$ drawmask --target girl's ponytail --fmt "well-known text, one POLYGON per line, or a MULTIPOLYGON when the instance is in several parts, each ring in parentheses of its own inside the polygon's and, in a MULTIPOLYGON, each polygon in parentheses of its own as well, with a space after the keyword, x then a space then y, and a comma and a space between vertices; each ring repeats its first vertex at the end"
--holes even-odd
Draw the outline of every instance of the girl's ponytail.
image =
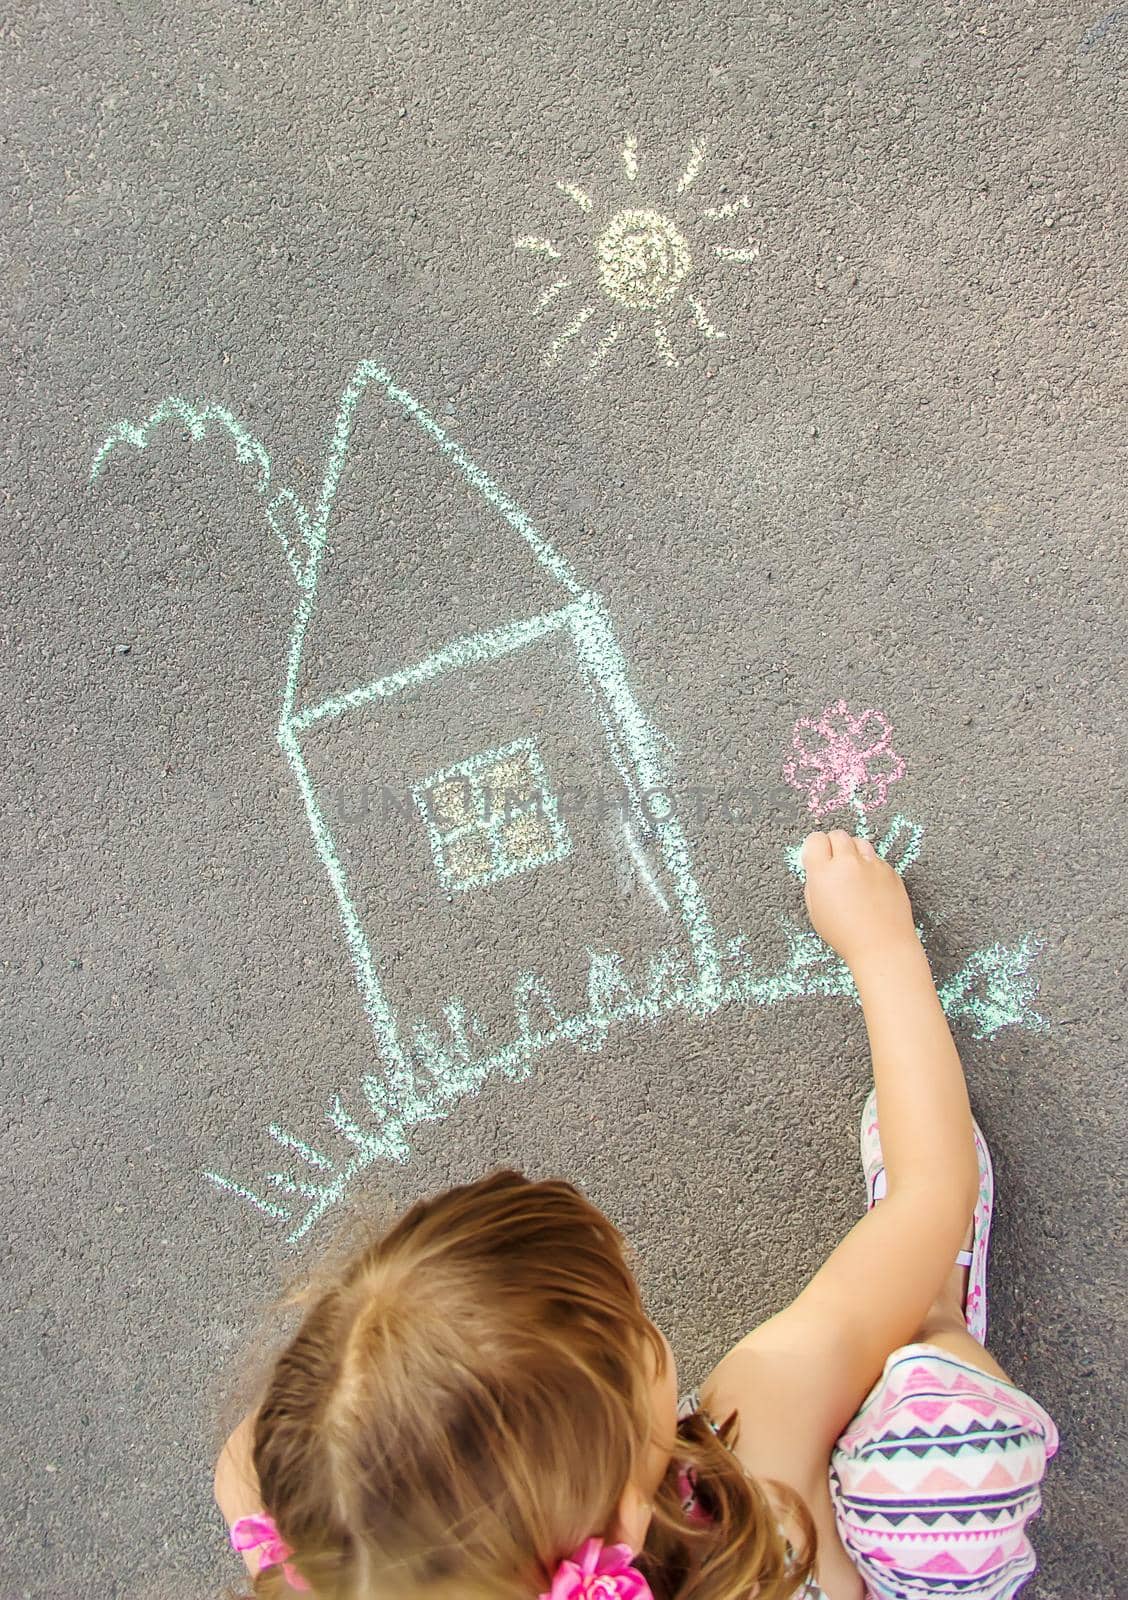
POLYGON ((700 1413, 693 1413, 678 1424, 678 1447, 658 1493, 641 1565, 657 1600, 741 1600, 780 1600, 801 1594, 814 1566, 816 1535, 810 1513, 796 1494, 783 1486, 772 1484, 777 1503, 784 1508, 802 1535, 797 1550, 789 1546, 764 1487, 744 1471, 732 1450, 738 1429, 735 1414, 716 1430, 700 1413), (687 1487, 695 1504, 687 1516, 685 1501, 687 1487))

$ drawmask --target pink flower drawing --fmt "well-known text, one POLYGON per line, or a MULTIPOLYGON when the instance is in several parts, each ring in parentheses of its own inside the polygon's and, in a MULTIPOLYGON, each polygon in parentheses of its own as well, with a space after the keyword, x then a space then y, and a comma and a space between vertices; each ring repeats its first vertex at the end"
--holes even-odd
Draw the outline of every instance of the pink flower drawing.
POLYGON ((802 717, 795 724, 792 735, 793 756, 784 766, 784 777, 793 788, 806 795, 808 810, 819 817, 855 805, 863 811, 885 805, 889 786, 904 775, 905 761, 890 747, 891 725, 881 713, 871 708, 853 716, 842 699, 824 709, 818 718, 802 717))
POLYGON ((550 1590, 540 1596, 538 1600, 653 1600, 652 1592, 646 1580, 633 1564, 633 1552, 625 1545, 603 1546, 602 1539, 590 1538, 572 1556, 559 1564, 550 1590))

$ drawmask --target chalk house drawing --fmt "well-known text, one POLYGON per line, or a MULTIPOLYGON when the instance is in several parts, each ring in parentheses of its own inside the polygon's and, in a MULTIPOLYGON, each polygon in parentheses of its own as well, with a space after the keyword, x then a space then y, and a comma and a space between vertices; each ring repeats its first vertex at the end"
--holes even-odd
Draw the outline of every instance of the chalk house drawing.
POLYGON ((590 236, 578 252, 566 253, 559 241, 529 233, 514 238, 514 249, 539 255, 554 276, 535 303, 533 314, 541 317, 550 307, 562 313, 566 326, 547 344, 545 366, 556 365, 576 337, 588 330, 597 342, 587 351, 586 370, 590 377, 624 335, 634 332, 652 340, 665 366, 679 366, 670 331, 678 322, 699 341, 723 340, 727 334, 713 324, 695 281, 699 256, 735 265, 754 263, 760 255, 759 241, 719 242, 708 236, 720 224, 731 226, 749 210, 748 195, 696 211, 696 232, 688 219, 689 195, 705 164, 705 143, 694 142, 672 195, 676 217, 652 204, 639 204, 637 193, 642 162, 636 137, 628 134, 621 150, 622 172, 630 203, 617 205, 603 201, 573 182, 560 180, 556 186, 567 204, 577 208, 591 222, 590 236))
MULTIPOLYGON (((286 651, 277 738, 294 775, 316 850, 330 884, 377 1054, 373 1070, 363 1073, 351 1107, 336 1093, 325 1114, 328 1133, 346 1152, 338 1156, 274 1122, 266 1132, 292 1165, 268 1173, 258 1189, 214 1170, 205 1179, 285 1226, 291 1243, 301 1239, 375 1162, 407 1160, 411 1128, 444 1116, 491 1077, 525 1078, 538 1055, 565 1046, 599 1051, 613 1029, 678 1013, 704 1018, 726 1006, 761 1007, 811 995, 858 998, 848 969, 802 920, 784 920, 785 955, 775 970, 759 970, 742 934, 721 935, 701 889, 670 777, 666 744, 636 699, 607 607, 522 512, 422 407, 372 361, 360 362, 342 395, 328 447, 319 499, 311 511, 276 477, 268 450, 226 408, 169 397, 142 422, 123 421, 110 432, 93 459, 91 480, 99 479, 113 451, 124 443, 144 452, 161 426, 171 423, 195 441, 218 429, 231 438, 237 461, 254 469, 256 491, 295 580, 297 598, 286 651), (622 789, 621 827, 640 876, 663 915, 664 938, 639 963, 609 945, 586 949, 585 999, 578 1010, 560 1012, 555 974, 523 969, 512 975, 510 1037, 488 1038, 460 994, 442 1002, 443 1028, 400 1009, 392 1002, 303 745, 312 732, 366 706, 388 702, 473 664, 508 659, 550 637, 565 641, 622 789), (369 389, 420 431, 446 464, 532 554, 562 591, 563 604, 447 643, 405 667, 309 705, 297 704, 303 650, 326 555, 330 525, 359 403, 369 389)), ((421 774, 412 791, 438 892, 466 896, 496 893, 498 885, 556 871, 575 848, 535 736, 471 753, 421 774)), ((785 776, 818 815, 850 808, 865 837, 905 764, 889 747, 890 725, 878 711, 852 715, 842 700, 795 724, 785 776)), ((975 952, 939 988, 946 1013, 986 1040, 1006 1026, 1046 1027, 1034 1007, 1036 984, 1030 972, 1039 942, 1029 933, 1014 947, 995 944, 975 952)), ((901 874, 918 858, 924 829, 898 812, 874 846, 901 874)), ((784 849, 785 865, 802 877, 796 842, 784 849)))

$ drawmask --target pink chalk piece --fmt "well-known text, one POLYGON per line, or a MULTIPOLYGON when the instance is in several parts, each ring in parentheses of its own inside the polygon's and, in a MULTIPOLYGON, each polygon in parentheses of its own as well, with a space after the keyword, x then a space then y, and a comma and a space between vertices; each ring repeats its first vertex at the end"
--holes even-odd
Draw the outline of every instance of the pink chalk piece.
POLYGON ((783 766, 785 781, 807 797, 808 810, 818 817, 855 805, 865 810, 885 806, 889 786, 904 775, 905 762, 890 746, 892 727, 883 714, 871 708, 853 716, 843 699, 825 707, 818 718, 803 717, 794 724, 791 743, 796 755, 783 766))

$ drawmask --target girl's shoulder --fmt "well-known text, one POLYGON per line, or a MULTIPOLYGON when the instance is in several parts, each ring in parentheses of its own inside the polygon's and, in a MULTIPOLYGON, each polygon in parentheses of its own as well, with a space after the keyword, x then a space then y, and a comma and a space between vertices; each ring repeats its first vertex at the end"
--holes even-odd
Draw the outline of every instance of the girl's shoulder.
MULTIPOLYGON (((829 1486, 829 1448, 816 1403, 808 1407, 805 1396, 817 1387, 817 1374, 806 1370, 793 1356, 777 1350, 769 1325, 765 1325, 766 1337, 761 1343, 754 1334, 742 1342, 682 1404, 699 1412, 713 1427, 735 1414, 738 1422, 732 1449, 745 1470, 758 1479, 771 1496, 771 1484, 780 1484, 798 1495, 813 1519, 817 1536, 819 1576, 826 1588, 813 1585, 800 1592, 801 1600, 863 1600, 864 1586, 838 1535, 829 1486)), ((784 1537, 795 1547, 802 1543, 803 1533, 785 1502, 775 1501, 784 1537)))
MULTIPOLYGON (((723 1443, 723 1431, 718 1421, 702 1404, 699 1392, 694 1390, 684 1395, 679 1402, 678 1421, 697 1415, 723 1443)), ((704 1513, 698 1503, 692 1480, 687 1474, 682 1477, 683 1510, 691 1521, 704 1513)), ((829 1600, 824 1592, 812 1578, 792 1600, 829 1600)), ((785 1515, 781 1515, 780 1534, 787 1543, 789 1556, 794 1556, 794 1547, 788 1534, 785 1515)))

